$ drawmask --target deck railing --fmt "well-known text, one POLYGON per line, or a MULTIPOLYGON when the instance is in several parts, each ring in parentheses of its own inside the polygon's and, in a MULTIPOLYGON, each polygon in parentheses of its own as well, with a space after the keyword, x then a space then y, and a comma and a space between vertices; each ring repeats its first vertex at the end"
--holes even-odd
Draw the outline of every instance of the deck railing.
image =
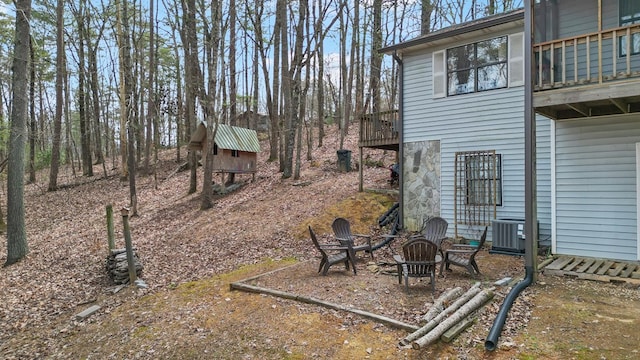
POLYGON ((544 90, 561 87, 596 83, 601 84, 608 81, 625 79, 633 77, 640 77, 640 55, 637 48, 640 44, 640 24, 628 26, 541 43, 534 44, 533 49, 537 70, 534 76, 535 90, 544 90))
POLYGON ((389 110, 382 112, 362 115, 360 119, 360 146, 367 147, 378 147, 396 145, 399 143, 399 127, 398 110, 389 110))

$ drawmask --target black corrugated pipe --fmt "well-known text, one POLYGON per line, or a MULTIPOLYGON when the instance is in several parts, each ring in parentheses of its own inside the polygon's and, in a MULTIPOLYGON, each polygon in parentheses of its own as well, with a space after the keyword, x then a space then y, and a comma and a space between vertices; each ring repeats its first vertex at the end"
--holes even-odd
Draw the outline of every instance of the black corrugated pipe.
POLYGON ((513 287, 506 297, 498 313, 490 331, 485 341, 485 349, 491 351, 496 349, 497 342, 506 320, 506 318, 511 307, 515 300, 521 292, 533 282, 533 276, 534 272, 532 267, 527 266, 525 269, 525 278, 513 287))

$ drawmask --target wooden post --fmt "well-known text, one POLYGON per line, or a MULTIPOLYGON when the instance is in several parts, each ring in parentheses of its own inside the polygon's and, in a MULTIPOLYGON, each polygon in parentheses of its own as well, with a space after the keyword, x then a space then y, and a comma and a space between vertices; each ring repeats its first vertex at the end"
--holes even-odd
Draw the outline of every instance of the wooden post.
POLYGON ((113 207, 110 203, 106 207, 107 232, 108 240, 109 251, 111 252, 111 250, 115 249, 114 229, 113 216, 113 207))
POLYGON ((128 264, 129 280, 130 285, 134 284, 136 280, 136 272, 133 254, 132 242, 131 237, 128 219, 129 215, 129 208, 121 208, 121 214, 123 218, 124 234, 127 260, 128 264))

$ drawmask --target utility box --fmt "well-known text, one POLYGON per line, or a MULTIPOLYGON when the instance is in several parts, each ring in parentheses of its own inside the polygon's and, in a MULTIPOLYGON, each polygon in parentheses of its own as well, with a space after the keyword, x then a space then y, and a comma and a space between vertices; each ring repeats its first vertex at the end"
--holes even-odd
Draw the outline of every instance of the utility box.
POLYGON ((515 253, 520 254, 525 252, 525 240, 524 227, 525 219, 498 219, 496 220, 492 220, 492 246, 491 251, 498 253, 515 253))

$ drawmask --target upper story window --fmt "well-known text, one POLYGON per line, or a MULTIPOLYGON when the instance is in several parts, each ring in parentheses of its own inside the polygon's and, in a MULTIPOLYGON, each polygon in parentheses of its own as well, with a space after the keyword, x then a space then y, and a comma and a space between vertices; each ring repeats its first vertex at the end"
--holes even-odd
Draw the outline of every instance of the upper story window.
POLYGON ((446 53, 447 61, 447 95, 449 96, 489 90, 507 87, 508 82, 507 67, 508 62, 507 51, 507 36, 503 36, 453 48, 447 49, 446 53))
POLYGON ((502 88, 524 86, 524 33, 520 32, 504 36, 498 37, 444 50, 437 50, 432 53, 432 84, 433 98, 444 98, 448 96, 502 88))
MULTIPOLYGON (((640 1, 636 0, 619 0, 619 10, 620 26, 627 26, 640 23, 640 1)), ((631 34, 630 50, 631 48, 631 55, 640 54, 640 34, 631 34)), ((620 36, 620 42, 619 46, 620 52, 620 56, 627 56, 627 36, 620 36)))
POLYGON ((239 151, 237 150, 233 150, 232 148, 231 152, 231 156, 234 157, 239 157, 240 155, 239 156, 239 151))

